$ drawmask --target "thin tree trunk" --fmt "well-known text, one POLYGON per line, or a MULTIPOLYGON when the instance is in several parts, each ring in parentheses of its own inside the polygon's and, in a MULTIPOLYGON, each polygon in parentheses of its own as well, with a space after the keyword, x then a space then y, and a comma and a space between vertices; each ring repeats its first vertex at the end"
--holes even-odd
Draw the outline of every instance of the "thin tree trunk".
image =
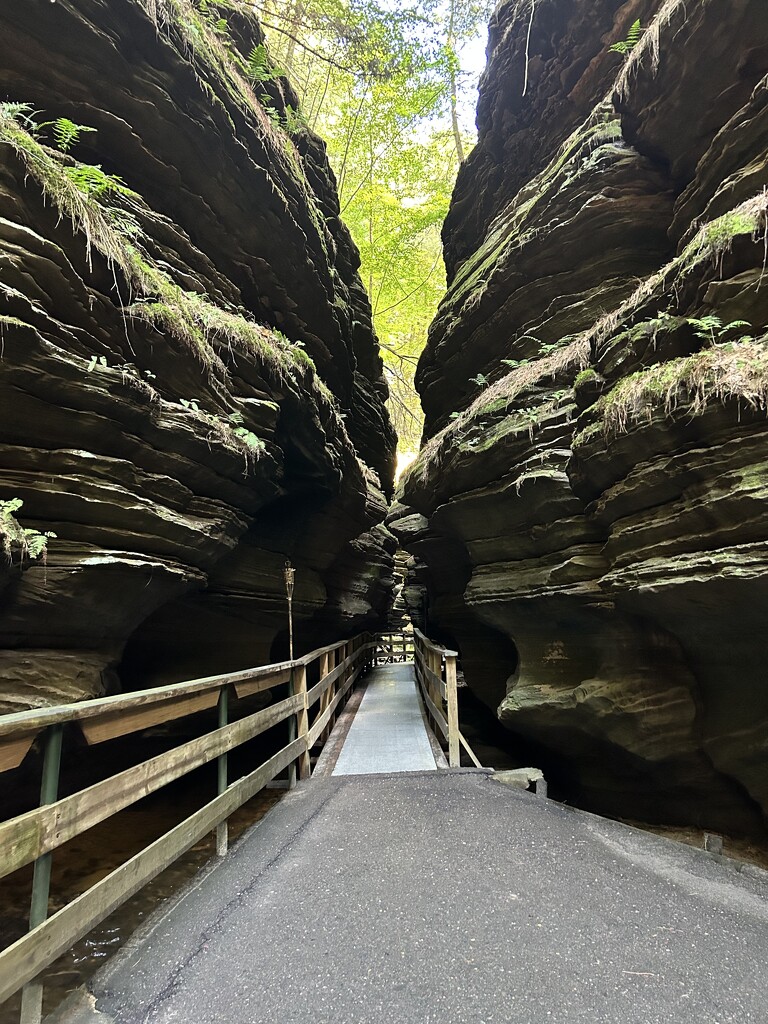
POLYGON ((373 175, 375 162, 374 155, 374 148, 372 126, 369 125, 369 156, 370 160, 369 175, 371 185, 370 192, 369 215, 369 260, 370 262, 368 291, 369 299, 373 296, 373 245, 374 203, 373 175))
POLYGON ((297 41, 297 37, 305 10, 305 8, 303 0, 295 0, 293 7, 288 19, 290 33, 285 58, 286 63, 289 69, 292 67, 294 59, 297 41))
POLYGON ((447 40, 447 46, 451 60, 449 68, 449 80, 450 102, 452 129, 458 161, 462 163, 464 159, 464 150, 458 118, 457 99, 457 82, 455 58, 455 47, 456 43, 455 32, 456 8, 457 0, 451 0, 447 40))

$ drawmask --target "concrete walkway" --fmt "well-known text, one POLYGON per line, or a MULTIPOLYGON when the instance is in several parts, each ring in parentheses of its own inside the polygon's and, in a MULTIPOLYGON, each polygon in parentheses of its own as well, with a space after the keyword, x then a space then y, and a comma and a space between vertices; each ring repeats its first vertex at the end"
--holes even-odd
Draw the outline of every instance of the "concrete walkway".
POLYGON ((92 994, 73 999, 55 1018, 71 1024, 494 1024, 763 1024, 768 1016, 768 882, 756 868, 741 872, 689 848, 505 787, 482 772, 458 770, 306 781, 288 795, 166 913, 149 924, 93 979, 92 994))
POLYGON ((408 664, 394 664, 378 667, 371 673, 368 685, 333 771, 333 775, 353 775, 436 770, 436 764, 422 714, 413 673, 413 666, 408 664))

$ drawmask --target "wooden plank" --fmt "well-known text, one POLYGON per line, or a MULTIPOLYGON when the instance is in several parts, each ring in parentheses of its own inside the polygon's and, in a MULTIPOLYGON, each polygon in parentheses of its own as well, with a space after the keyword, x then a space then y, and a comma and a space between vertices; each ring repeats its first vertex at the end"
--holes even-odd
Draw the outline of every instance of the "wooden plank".
POLYGON ((346 692, 351 688, 362 670, 362 667, 358 667, 350 676, 346 681, 339 689, 334 698, 323 713, 319 715, 309 731, 308 738, 308 746, 311 749, 317 741, 346 692))
POLYGON ((441 676, 437 676, 431 668, 417 662, 414 667, 416 676, 421 686, 428 689, 431 693, 435 690, 439 691, 439 698, 445 700, 446 685, 441 676))
POLYGON ((248 776, 233 784, 223 793, 103 879, 45 922, 0 953, 0 1002, 8 998, 38 974, 111 913, 273 779, 305 750, 304 740, 296 739, 248 776))
POLYGON ((450 655, 458 657, 458 652, 445 648, 440 645, 436 644, 432 641, 420 630, 416 627, 414 627, 414 636, 423 644, 425 648, 433 652, 439 653, 441 655, 450 655))
POLYGON ((0 716, 0 737, 40 730, 58 722, 77 721, 123 710, 166 701, 204 691, 214 691, 217 695, 222 685, 235 684, 240 681, 261 679, 282 669, 290 669, 292 663, 288 662, 244 670, 160 687, 42 709, 37 709, 0 716))
POLYGON ((238 698, 252 695, 286 683, 290 681, 291 670, 286 668, 282 668, 263 677, 255 680, 239 682, 235 684, 235 690, 238 698))
POLYGON ((179 697, 143 707, 137 706, 118 710, 92 718, 81 720, 80 726, 88 745, 96 744, 159 724, 215 707, 218 701, 219 690, 211 690, 202 693, 179 697))
POLYGON ((422 689, 422 695, 424 700, 433 719, 447 740, 448 737, 448 723, 441 711, 439 711, 426 689, 422 689))
POLYGON ((349 679, 346 685, 342 685, 324 709, 320 712, 310 728, 308 734, 308 746, 311 750, 319 740, 323 739, 323 734, 328 728, 332 715, 346 692, 355 680, 356 674, 349 679))
POLYGON ((323 685, 331 669, 332 661, 331 656, 326 653, 320 658, 319 679, 318 683, 309 690, 307 701, 308 708, 314 704, 317 698, 316 695, 319 691, 322 695, 321 710, 323 706, 323 702, 327 703, 326 695, 327 693, 327 687, 323 685))
POLYGON ((445 665, 446 671, 446 680, 444 688, 444 696, 447 702, 448 737, 449 747, 449 767, 460 767, 459 728, 457 689, 457 680, 456 659, 452 656, 447 656, 445 665))
POLYGON ((322 655, 332 653, 344 646, 347 641, 340 641, 325 647, 320 648, 297 660, 297 664, 301 664, 307 667, 313 662, 319 659, 322 655))
POLYGON ((339 679, 346 669, 350 668, 357 657, 357 653, 341 662, 313 687, 308 690, 308 707, 313 706, 321 695, 338 679, 339 679))
POLYGON ((298 759, 298 768, 299 778, 303 780, 309 778, 311 774, 311 765, 309 751, 310 745, 307 740, 309 730, 308 721, 307 692, 307 668, 303 665, 294 669, 292 684, 293 692, 299 700, 299 704, 296 714, 297 737, 304 743, 303 750, 298 759))
MULTIPOLYGON (((442 700, 441 694, 436 687, 434 681, 436 673, 440 671, 441 656, 437 651, 429 649, 427 653, 427 659, 428 665, 425 671, 425 681, 427 690, 432 703, 435 707, 439 706, 441 714, 443 713, 442 700)), ((442 722, 436 720, 435 724, 443 731, 447 739, 447 735, 443 729, 442 722)))
POLYGON ((483 768, 483 766, 476 756, 465 738, 461 732, 458 733, 459 739, 464 748, 477 768, 483 768))
POLYGON ((435 673, 430 667, 424 670, 424 674, 431 688, 439 693, 441 699, 446 701, 446 683, 442 676, 435 673))
POLYGON ((296 712, 302 704, 301 697, 291 697, 244 719, 184 744, 61 800, 38 808, 0 824, 0 878, 47 853, 152 792, 265 731, 296 712))
POLYGON ((16 768, 21 764, 40 730, 36 730, 17 737, 8 737, 0 740, 0 772, 16 768))
POLYGON ((441 652, 431 652, 428 658, 420 651, 418 651, 415 664, 421 667, 423 672, 429 680, 431 685, 436 687, 440 690, 442 698, 445 699, 445 682, 442 677, 442 675, 435 672, 432 666, 437 662, 437 656, 441 652))
MULTIPOLYGON (((221 687, 233 684, 239 697, 246 696, 287 682, 292 665, 308 665, 329 652, 336 652, 350 641, 341 641, 317 650, 294 662, 285 662, 202 678, 185 682, 80 702, 0 716, 0 773, 17 767, 26 755, 36 734, 53 724, 101 718, 101 725, 90 722, 82 727, 89 743, 96 743, 215 706, 221 687), (148 708, 154 705, 167 705, 167 710, 150 713, 148 708), (123 725, 117 725, 118 718, 123 718, 123 725), (200 695, 200 700, 191 700, 193 696, 200 695), (128 712, 136 714, 132 719, 128 712), (202 697, 207 692, 208 700, 202 697)), ((376 643, 367 632, 354 638, 355 654, 376 650, 376 643)))

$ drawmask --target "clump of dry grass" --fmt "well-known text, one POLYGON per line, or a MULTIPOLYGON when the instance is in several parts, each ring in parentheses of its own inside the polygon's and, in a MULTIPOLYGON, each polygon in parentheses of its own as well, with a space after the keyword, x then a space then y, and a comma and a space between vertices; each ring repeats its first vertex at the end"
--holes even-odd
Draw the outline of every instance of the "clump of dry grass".
POLYGON ((596 352, 646 303, 656 290, 665 291, 666 281, 675 276, 686 276, 697 266, 706 261, 718 262, 731 248, 735 237, 748 234, 755 240, 762 238, 768 254, 768 190, 764 190, 722 216, 700 227, 693 239, 680 254, 654 274, 644 280, 632 294, 614 310, 602 317, 584 337, 596 352))
POLYGON ((69 219, 75 232, 82 232, 85 237, 89 262, 91 249, 95 248, 113 265, 118 267, 128 282, 139 290, 143 290, 148 286, 144 272, 131 258, 129 241, 114 226, 107 211, 98 200, 80 188, 66 173, 62 154, 43 145, 8 112, 5 105, 0 104, 0 141, 11 146, 31 176, 41 188, 45 197, 54 203, 63 216, 69 219))
POLYGON ((435 463, 462 433, 473 419, 485 413, 489 405, 502 401, 510 404, 527 390, 547 380, 554 380, 571 371, 574 376, 589 364, 589 347, 582 335, 566 346, 548 355, 517 368, 482 391, 479 396, 448 425, 436 434, 422 447, 416 460, 408 471, 408 475, 424 482, 435 463))
POLYGON ((217 306, 198 293, 186 291, 162 274, 153 278, 154 290, 159 298, 134 303, 128 310, 129 314, 150 322, 185 342, 187 346, 198 352, 209 368, 217 367, 221 372, 226 373, 224 365, 217 353, 217 349, 227 349, 255 355, 282 379, 315 369, 314 362, 300 345, 290 343, 282 334, 243 316, 217 306))
POLYGON ((631 425, 643 419, 650 421, 660 408, 666 416, 673 416, 681 406, 692 416, 700 414, 707 405, 714 401, 726 402, 735 399, 754 410, 768 411, 768 344, 763 340, 748 340, 717 345, 693 355, 650 366, 623 379, 597 403, 603 433, 608 436, 626 432, 631 425))
POLYGON ((666 294, 666 285, 669 279, 690 273, 695 267, 708 260, 718 262, 732 245, 734 237, 750 234, 754 239, 762 238, 768 254, 768 190, 764 190, 731 211, 700 228, 692 241, 678 257, 642 282, 629 297, 614 310, 604 316, 567 346, 549 355, 519 367, 483 390, 471 404, 423 446, 408 475, 423 482, 448 449, 474 419, 486 412, 489 405, 503 400, 510 404, 525 391, 548 379, 555 379, 572 370, 574 376, 589 365, 591 352, 597 352, 622 326, 631 326, 631 321, 657 290, 666 294))
POLYGON ((685 12, 687 0, 665 0, 638 44, 632 51, 625 63, 615 85, 615 91, 621 100, 625 100, 629 92, 630 77, 638 72, 645 60, 649 59, 652 72, 656 74, 660 65, 660 38, 662 30, 670 23, 679 9, 685 12))
MULTIPOLYGON (((226 378, 227 370, 216 349, 232 349, 254 356, 283 383, 289 379, 298 380, 335 419, 339 432, 345 434, 334 396, 317 375, 313 361, 299 344, 293 344, 280 332, 259 324, 240 313, 219 307, 202 295, 182 289, 140 249, 136 238, 123 231, 98 196, 83 190, 66 172, 72 165, 71 159, 39 142, 32 132, 35 126, 26 127, 20 123, 20 116, 26 118, 25 104, 0 104, 0 141, 12 147, 29 175, 40 187, 44 195, 72 224, 73 231, 85 235, 89 265, 93 248, 126 279, 135 301, 128 308, 129 314, 148 321, 180 342, 197 356, 208 370, 226 378)), ((140 197, 126 189, 121 191, 121 199, 139 213, 143 207, 140 197)), ((11 326, 11 319, 1 318, 0 326, 11 326)))

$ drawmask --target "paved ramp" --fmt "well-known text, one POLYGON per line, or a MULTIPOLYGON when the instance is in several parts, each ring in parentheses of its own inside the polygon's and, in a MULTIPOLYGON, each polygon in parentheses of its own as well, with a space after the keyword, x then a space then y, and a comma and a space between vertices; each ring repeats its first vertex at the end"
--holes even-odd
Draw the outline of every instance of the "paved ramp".
POLYGON ((508 788, 477 771, 331 778, 302 783, 162 917, 114 958, 93 982, 93 999, 58 1018, 79 1024, 445 1024, 765 1024, 768 1015, 768 886, 762 873, 742 874, 688 848, 508 788))
POLYGON ((353 721, 332 775, 351 775, 436 770, 436 764, 422 714, 411 664, 393 664, 376 668, 372 673, 360 706, 353 721))

